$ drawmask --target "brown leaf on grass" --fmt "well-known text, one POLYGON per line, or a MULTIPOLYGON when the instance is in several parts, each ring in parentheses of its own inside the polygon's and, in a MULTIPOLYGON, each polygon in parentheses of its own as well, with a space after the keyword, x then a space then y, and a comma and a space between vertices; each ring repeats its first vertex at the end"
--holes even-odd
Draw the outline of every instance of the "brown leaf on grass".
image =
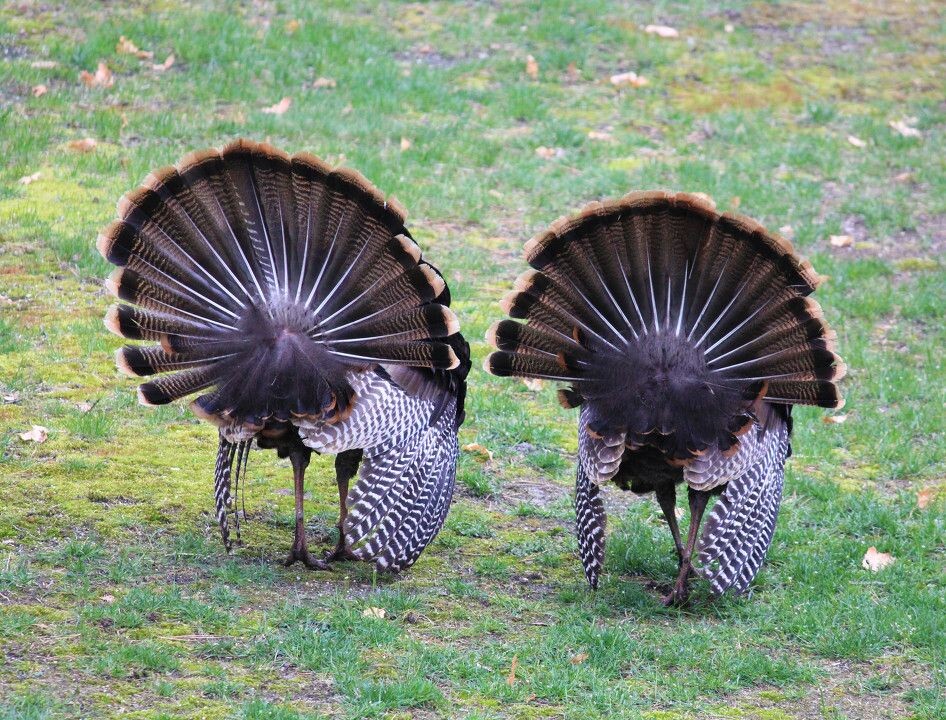
POLYGON ((542 390, 544 386, 544 381, 539 378, 522 378, 523 382, 530 391, 537 392, 542 390))
POLYGON ((171 68, 174 64, 176 60, 175 55, 172 53, 167 56, 164 62, 152 65, 152 69, 157 72, 163 72, 171 68))
POLYGON ((571 656, 569 660, 571 664, 576 665, 582 664, 584 662, 589 658, 589 654, 586 652, 582 652, 571 656))
POLYGON ((518 656, 514 654, 506 681, 509 687, 513 687, 515 683, 516 677, 516 672, 518 665, 518 656))
POLYGON ((73 151, 86 153, 92 151, 96 148, 98 143, 94 138, 86 137, 86 138, 70 141, 66 146, 73 151))
POLYGON ((649 81, 644 77, 632 71, 615 74, 610 77, 610 83, 616 87, 630 87, 639 88, 648 85, 649 81))
POLYGON ((846 422, 848 418, 848 414, 840 414, 838 415, 834 415, 824 416, 822 419, 825 424, 842 424, 846 422))
POLYGON ((540 146, 535 149, 535 154, 544 159, 551 159, 565 156, 565 151, 560 148, 553 148, 542 146, 540 146))
POLYGON ((920 509, 925 509, 930 505, 936 494, 934 488, 928 487, 920 490, 917 494, 917 507, 920 509))
POLYGON ((365 617, 380 619, 384 619, 386 616, 386 612, 383 608, 373 607, 364 608, 363 615, 365 617))
POLYGON ((41 172, 37 171, 29 175, 19 178, 18 183, 24 185, 28 185, 38 180, 41 176, 41 172))
POLYGON ((525 70, 527 76, 531 79, 535 80, 538 79, 539 71, 538 63, 532 55, 527 55, 525 70))
POLYGON ((124 36, 120 36, 118 43, 116 45, 116 52, 119 54, 130 54, 135 56, 140 59, 153 59, 153 52, 141 50, 134 42, 124 36))
POLYGON ((891 121, 888 123, 891 128, 903 137, 912 138, 918 138, 922 137, 922 133, 913 125, 917 122, 917 118, 913 117, 909 117, 898 120, 891 121))
POLYGON ((328 89, 335 88, 337 84, 336 80, 326 77, 318 77, 312 84, 312 89, 328 89))
POLYGON ((40 444, 44 443, 48 437, 48 429, 39 425, 32 425, 30 430, 19 434, 19 438, 24 441, 40 444))
POLYGON ((284 97, 277 103, 269 107, 263 109, 262 112, 266 114, 283 115, 288 111, 292 103, 291 97, 284 97))
POLYGON ((9 404, 14 404, 18 402, 20 398, 19 392, 10 392, 12 393, 7 393, 0 396, 0 400, 4 403, 9 404))
POLYGON ((589 139, 599 141, 609 142, 614 139, 611 133, 603 131, 597 131, 593 130, 588 132, 589 139))
POLYGON ((847 142, 853 146, 859 148, 863 148, 867 146, 867 142, 853 135, 847 135, 847 142))
POLYGON ((577 66, 575 62, 568 63, 566 70, 566 79, 570 82, 574 83, 581 80, 581 73, 577 66))
POLYGON ((741 196, 731 196, 729 203, 731 210, 735 210, 739 208, 741 204, 741 196))
POLYGON ((654 34, 662 38, 675 38, 679 36, 679 32, 673 27, 661 25, 647 25, 644 29, 645 33, 654 34))
POLYGON ((895 182, 902 183, 912 182, 914 179, 914 173, 907 171, 895 175, 893 179, 895 182))
POLYGON ((48 92, 48 87, 44 84, 39 84, 32 87, 31 90, 33 97, 40 97, 48 92))
POLYGON ((102 602, 106 604, 110 604, 114 603, 115 599, 114 595, 109 594, 105 594, 100 597, 102 602))
POLYGON ((795 235, 794 228, 790 225, 784 225, 779 228, 778 231, 782 236, 789 240, 793 240, 795 235))
POLYGON ((893 564, 896 559, 891 554, 879 552, 874 546, 869 547, 862 560, 862 567, 875 573, 893 564))
POLYGON ((478 443, 471 443, 461 447, 464 451, 475 455, 488 462, 492 462, 493 458, 493 453, 486 447, 478 443))
POLYGON ((853 237, 849 235, 832 235, 830 238, 830 244, 832 247, 841 248, 850 247, 853 245, 854 241, 853 237))
POLYGON ((108 88, 113 86, 115 81, 113 73, 104 62, 99 62, 96 71, 93 73, 83 70, 79 75, 80 81, 87 87, 95 87, 108 88))
POLYGON ((412 147, 412 142, 407 138, 402 136, 400 140, 400 150, 403 152, 408 150, 412 147))
POLYGON ((59 63, 55 61, 49 60, 39 60, 31 62, 31 68, 40 69, 53 69, 58 67, 59 63))
POLYGON ((286 34, 291 35, 298 31, 301 26, 301 22, 296 19, 289 19, 284 25, 284 30, 286 34))

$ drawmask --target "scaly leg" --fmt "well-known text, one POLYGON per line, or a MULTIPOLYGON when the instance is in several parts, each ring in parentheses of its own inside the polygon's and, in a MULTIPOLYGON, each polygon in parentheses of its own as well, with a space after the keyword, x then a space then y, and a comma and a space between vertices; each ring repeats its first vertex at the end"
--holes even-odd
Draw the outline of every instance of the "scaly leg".
POLYGON ((672 534, 673 539, 678 558, 679 567, 683 565, 684 559, 684 548, 681 539, 675 511, 676 507, 676 498, 675 485, 672 483, 662 483, 656 485, 655 490, 656 497, 672 534))
POLYGON ((330 569, 330 565, 322 560, 315 558, 308 550, 306 541, 303 508, 304 474, 311 458, 311 450, 306 448, 292 450, 289 456, 293 467, 295 500, 295 517, 296 521, 294 545, 284 563, 288 567, 298 561, 303 563, 307 567, 313 569, 326 570, 330 569))
POLYGON ((686 546, 683 551, 683 556, 676 583, 670 594, 663 599, 664 605, 682 605, 686 603, 689 593, 689 577, 693 571, 692 564, 692 558, 695 551, 700 526, 704 512, 710 496, 709 492, 695 490, 688 487, 688 497, 691 515, 686 546))
POLYGON ((352 560, 358 560, 345 543, 344 523, 347 516, 346 500, 350 481, 356 474, 363 456, 362 449, 343 451, 336 456, 335 461, 339 498, 339 519, 337 525, 339 532, 339 537, 335 549, 325 556, 325 561, 352 560))

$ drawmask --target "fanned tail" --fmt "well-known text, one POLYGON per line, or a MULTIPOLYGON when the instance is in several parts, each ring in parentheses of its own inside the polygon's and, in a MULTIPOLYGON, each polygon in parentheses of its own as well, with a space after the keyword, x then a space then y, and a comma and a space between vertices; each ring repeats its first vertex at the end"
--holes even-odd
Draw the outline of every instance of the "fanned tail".
POLYGON ((790 243, 743 216, 717 213, 709 202, 691 194, 633 193, 615 202, 590 204, 577 216, 561 219, 526 245, 526 258, 533 269, 522 275, 502 305, 512 318, 492 326, 486 339, 498 350, 487 358, 486 369, 499 376, 513 375, 554 380, 568 384, 559 394, 565 407, 588 404, 588 426, 593 434, 625 432, 630 446, 657 446, 671 461, 688 462, 712 448, 731 453, 738 445, 738 438, 751 425, 760 401, 838 407, 843 403, 836 384, 846 371, 834 348, 834 338, 817 303, 808 297, 820 280, 810 265, 796 255, 790 243))
POLYGON ((156 376, 138 389, 143 404, 164 404, 206 390, 193 404, 197 414, 218 424, 259 426, 271 418, 282 421, 303 417, 331 421, 347 416, 355 399, 348 373, 383 363, 436 370, 455 368, 459 361, 447 339, 459 331, 441 275, 423 257, 404 227, 404 211, 353 170, 332 168, 305 152, 291 157, 270 146, 240 140, 222 149, 191 153, 175 167, 158 170, 119 202, 119 217, 99 236, 98 249, 117 268, 106 285, 122 302, 107 313, 106 326, 121 337, 160 343, 152 346, 128 345, 117 352, 118 368, 135 377, 156 376))

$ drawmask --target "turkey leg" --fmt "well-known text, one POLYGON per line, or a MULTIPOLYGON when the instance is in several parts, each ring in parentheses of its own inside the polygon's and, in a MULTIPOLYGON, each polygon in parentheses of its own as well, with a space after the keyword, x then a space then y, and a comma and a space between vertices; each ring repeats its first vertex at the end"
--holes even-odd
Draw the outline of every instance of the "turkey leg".
POLYGON ((325 570, 330 569, 330 565, 326 562, 315 557, 308 551, 305 532, 303 508, 304 478, 305 471, 310 461, 312 451, 307 448, 292 450, 289 455, 293 469, 294 479, 295 505, 295 537, 293 546, 283 565, 289 567, 297 561, 312 569, 325 570))
POLYGON ((347 516, 346 500, 350 481, 356 474, 363 456, 363 451, 358 449, 345 451, 336 456, 335 461, 339 498, 339 519, 337 524, 339 535, 335 549, 325 556, 325 561, 352 560, 359 560, 347 546, 345 540, 344 523, 347 516))
POLYGON ((683 554, 676 583, 670 594, 663 599, 663 604, 667 606, 685 604, 689 595, 689 577, 693 573, 692 558, 696 548, 699 530, 704 512, 710 496, 709 492, 695 490, 688 487, 688 497, 691 515, 686 546, 683 550, 683 554))

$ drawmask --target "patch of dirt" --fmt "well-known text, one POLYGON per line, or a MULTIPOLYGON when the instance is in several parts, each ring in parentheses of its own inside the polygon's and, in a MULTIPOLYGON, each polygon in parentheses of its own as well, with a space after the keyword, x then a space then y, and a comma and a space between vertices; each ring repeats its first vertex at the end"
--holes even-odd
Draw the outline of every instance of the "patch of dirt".
POLYGON ((876 257, 893 263, 898 269, 905 270, 935 269, 946 254, 946 213, 937 215, 919 215, 915 228, 904 230, 890 236, 881 237, 871 236, 863 218, 856 215, 848 216, 842 223, 842 233, 851 236, 854 242, 852 246, 839 248, 829 246, 827 239, 823 243, 827 251, 839 256, 852 257, 876 257))
POLYGON ((508 481, 503 486, 500 494, 502 505, 513 507, 523 504, 544 509, 561 506, 566 498, 570 497, 569 491, 562 486, 549 481, 520 479, 508 481))
POLYGON ((930 674, 916 665, 899 665, 895 659, 883 659, 874 663, 855 663, 844 661, 824 661, 821 668, 828 674, 814 685, 806 689, 807 693, 801 697, 788 697, 775 688, 755 688, 735 694, 728 699, 725 706, 739 708, 741 718, 771 719, 774 710, 796 720, 821 720, 827 717, 841 717, 853 720, 894 720, 912 716, 912 707, 905 697, 910 690, 930 686, 932 682, 930 674), (878 690, 868 690, 867 684, 874 684, 878 690))

